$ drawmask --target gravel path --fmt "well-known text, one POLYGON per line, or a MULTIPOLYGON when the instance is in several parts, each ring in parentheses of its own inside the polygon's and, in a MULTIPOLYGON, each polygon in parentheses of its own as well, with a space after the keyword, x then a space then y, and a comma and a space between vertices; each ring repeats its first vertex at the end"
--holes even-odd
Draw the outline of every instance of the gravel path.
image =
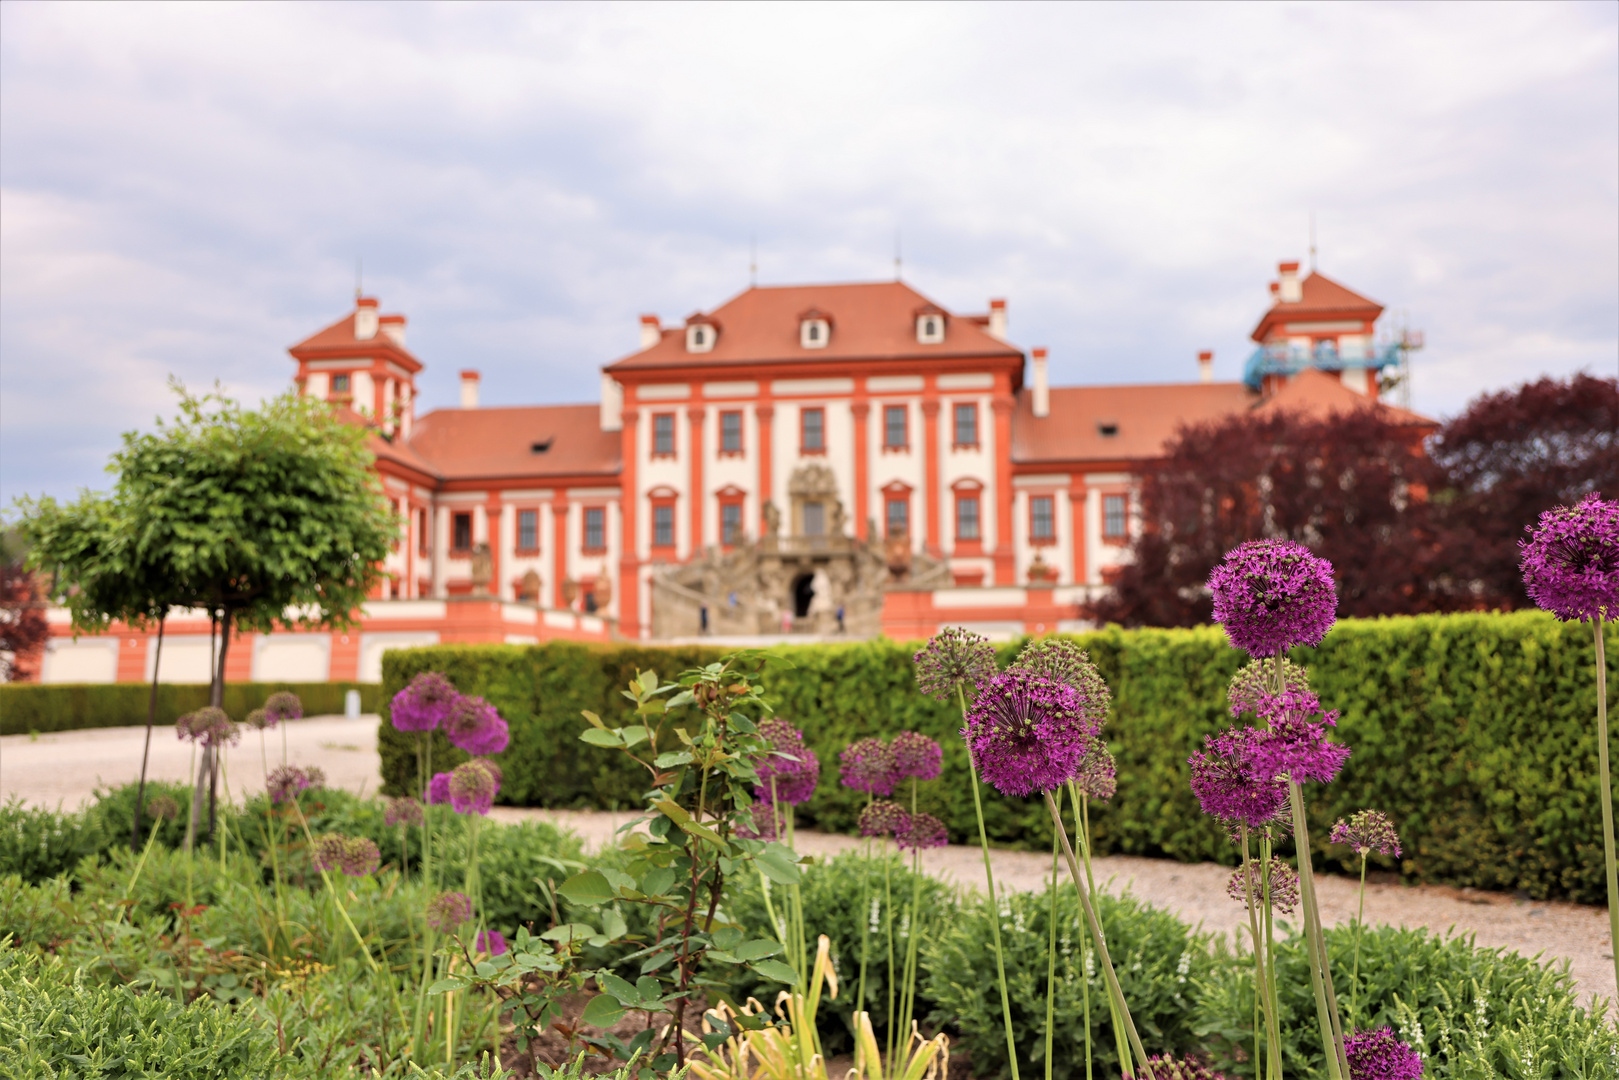
MULTIPOLYGON (((1525 955, 1568 961, 1582 994, 1616 997, 1606 910, 1597 906, 1518 900, 1504 894, 1431 886, 1369 884, 1366 899, 1367 921, 1474 933, 1480 946, 1511 948, 1525 955)), ((43 735, 0 737, 0 801, 19 795, 26 804, 73 808, 91 797, 96 787, 138 777, 144 728, 111 728, 43 735)), ((1226 867, 1111 855, 1095 860, 1097 877, 1109 890, 1128 890, 1209 929, 1232 933, 1246 921, 1245 910, 1225 896, 1226 867)), ((286 725, 288 759, 297 764, 319 764, 332 785, 360 793, 377 789, 380 764, 376 749, 376 716, 359 718, 316 717, 286 725)), ((496 807, 493 816, 499 820, 544 819, 574 830, 592 848, 610 839, 628 814, 496 807)), ((952 846, 927 852, 923 860, 928 872, 964 887, 983 887, 982 859, 976 847, 952 846)), ((1049 857, 1035 853, 995 851, 993 860, 998 883, 1017 889, 1041 888, 1050 870, 1049 857)), ((190 745, 176 740, 170 727, 153 731, 149 777, 184 782, 191 766, 190 745)), ((258 734, 250 732, 226 757, 233 792, 263 790, 258 734)), ((1318 877, 1323 919, 1334 924, 1353 918, 1357 882, 1338 876, 1318 877)), ((832 854, 857 845, 851 837, 803 831, 798 835, 805 854, 832 854)), ((271 732, 266 744, 271 762, 279 762, 281 732, 271 732)))

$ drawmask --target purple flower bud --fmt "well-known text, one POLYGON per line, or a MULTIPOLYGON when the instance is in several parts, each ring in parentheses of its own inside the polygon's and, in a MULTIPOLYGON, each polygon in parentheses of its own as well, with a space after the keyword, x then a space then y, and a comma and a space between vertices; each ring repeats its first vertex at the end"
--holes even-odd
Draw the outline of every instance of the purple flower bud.
POLYGON ((339 834, 331 833, 314 838, 309 850, 312 864, 317 871, 329 871, 341 868, 347 856, 347 838, 339 834))
POLYGON ((1528 595, 1537 605, 1565 621, 1602 618, 1619 621, 1619 501, 1604 501, 1594 492, 1572 507, 1562 506, 1543 512, 1529 542, 1520 542, 1521 556, 1520 566, 1528 595))
POLYGON ((210 747, 235 744, 240 738, 240 727, 221 709, 209 705, 179 718, 176 722, 177 736, 181 739, 188 739, 210 747))
POLYGON ((436 773, 430 780, 427 797, 428 805, 438 805, 450 802, 449 782, 451 774, 447 772, 436 773))
POLYGON ((1350 1080, 1417 1080, 1423 1073, 1423 1062, 1419 1052, 1396 1038, 1390 1027, 1385 1027, 1351 1035, 1343 1041, 1350 1072, 1350 1080))
POLYGON ((891 741, 896 777, 926 781, 938 777, 942 770, 942 747, 933 739, 912 731, 902 731, 891 741))
POLYGON ((1325 741, 1327 728, 1336 724, 1338 711, 1323 711, 1315 695, 1307 691, 1286 690, 1279 694, 1264 694, 1256 704, 1256 714, 1271 726, 1255 749, 1255 759, 1260 769, 1270 775, 1300 783, 1309 781, 1327 783, 1335 779, 1350 755, 1350 747, 1325 741))
POLYGON ((278 723, 302 718, 304 714, 301 700, 296 694, 289 691, 280 691, 269 696, 264 705, 264 711, 268 722, 267 726, 274 726, 278 723))
POLYGON ((385 814, 385 824, 391 826, 408 826, 413 827, 422 825, 424 821, 424 809, 422 803, 413 797, 389 798, 385 814))
POLYGON ((486 816, 491 808, 493 798, 498 791, 498 782, 492 770, 482 760, 472 760, 459 765, 449 774, 448 793, 454 811, 461 814, 475 813, 486 816))
POLYGON ((1204 813, 1224 821, 1244 823, 1252 829, 1274 821, 1288 799, 1286 787, 1260 765, 1256 755, 1267 734, 1253 728, 1243 727, 1230 729, 1205 738, 1205 750, 1194 753, 1189 760, 1191 771, 1190 785, 1204 813))
POLYGON ((759 725, 759 733, 771 747, 771 751, 754 765, 758 780, 755 791, 756 797, 762 801, 798 805, 810 799, 818 782, 820 761, 804 742, 802 733, 784 720, 770 718, 759 725))
POLYGON ((451 743, 469 754, 477 756, 498 754, 509 745, 509 728, 493 706, 479 696, 460 697, 452 707, 443 725, 444 733, 451 743))
POLYGON ((414 677, 410 683, 394 697, 390 705, 390 719, 396 729, 402 731, 430 731, 436 729, 447 717, 451 709, 460 696, 453 685, 442 674, 435 672, 423 672, 414 677))
POLYGON ((342 852, 338 859, 338 867, 344 875, 352 877, 369 876, 379 868, 381 860, 380 850, 374 841, 366 837, 345 838, 342 852))
POLYGON ((304 769, 294 766, 283 765, 272 771, 266 779, 266 789, 273 805, 288 801, 304 790, 311 786, 309 778, 304 769))
POLYGON ((896 834, 897 846, 903 850, 919 850, 946 846, 948 842, 948 831, 944 823, 935 816, 925 813, 910 815, 904 828, 896 834))
POLYGON ((1113 754, 1106 743, 1098 739, 1082 761, 1075 783, 1083 795, 1105 802, 1111 799, 1116 792, 1116 764, 1113 754))
POLYGON ((1111 691, 1087 653, 1070 640, 1053 637, 1031 642, 1027 644, 1010 666, 1014 670, 1023 670, 1069 686, 1078 691, 1092 712, 1092 718, 1099 725, 1104 724, 1111 702, 1111 691))
POLYGON ((457 892, 447 892, 438 895, 428 904, 425 914, 427 924, 434 930, 444 933, 453 933, 457 928, 472 918, 472 905, 470 900, 465 894, 457 892))
POLYGON ((853 742, 840 753, 840 778, 843 785, 857 791, 886 796, 892 793, 897 779, 893 748, 881 739, 869 737, 853 742))
POLYGON ((888 800, 877 800, 868 805, 860 814, 857 825, 861 835, 866 837, 895 836, 909 829, 910 815, 899 803, 888 800))
MULTIPOLYGON (((1269 887, 1272 909, 1282 914, 1291 914, 1299 903, 1299 881, 1296 871, 1283 860, 1273 857, 1270 862, 1269 887)), ((1246 868, 1238 866, 1228 880, 1227 893, 1233 899, 1246 905, 1250 900, 1244 889, 1245 877, 1252 894, 1253 907, 1261 911, 1264 907, 1264 881, 1261 864, 1256 861, 1248 864, 1246 868)))
POLYGON ((1336 597, 1330 561, 1317 557, 1301 544, 1279 539, 1249 541, 1232 550, 1214 570, 1207 582, 1213 596, 1213 619, 1224 627, 1231 644, 1258 658, 1271 657, 1296 645, 1319 645, 1336 619, 1336 597))

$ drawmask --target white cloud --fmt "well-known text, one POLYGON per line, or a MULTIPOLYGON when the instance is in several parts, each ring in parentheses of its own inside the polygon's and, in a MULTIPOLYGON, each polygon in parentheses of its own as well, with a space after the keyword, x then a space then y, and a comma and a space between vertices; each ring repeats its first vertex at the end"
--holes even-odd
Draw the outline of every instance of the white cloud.
POLYGON ((1429 330, 1415 380, 1417 408, 1449 413, 1479 390, 1583 366, 1611 372, 1619 346, 1619 40, 1612 5, 129 5, 0 7, 0 356, 3 494, 92 483, 119 430, 145 424, 164 403, 163 374, 268 393, 291 371, 282 349, 343 313, 361 255, 368 289, 411 316, 411 345, 428 364, 427 400, 451 401, 457 368, 481 366, 491 401, 589 399, 597 367, 633 347, 637 312, 675 317, 719 303, 744 285, 751 234, 766 282, 874 278, 889 274, 896 228, 902 233, 908 279, 949 305, 978 310, 990 295, 1009 296, 1016 340, 1052 346, 1055 377, 1067 381, 1190 378, 1195 349, 1214 345, 1222 374, 1237 374, 1276 259, 1303 256, 1308 213, 1318 213, 1322 268, 1429 330))

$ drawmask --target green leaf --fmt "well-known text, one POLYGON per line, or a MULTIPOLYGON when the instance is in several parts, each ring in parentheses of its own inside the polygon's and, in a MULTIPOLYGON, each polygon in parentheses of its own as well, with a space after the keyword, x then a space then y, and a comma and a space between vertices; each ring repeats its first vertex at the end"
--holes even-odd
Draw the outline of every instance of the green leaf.
POLYGON ((627 924, 618 911, 610 908, 603 912, 603 933, 611 940, 615 940, 626 935, 628 931, 627 924))
POLYGON ((764 875, 773 882, 786 885, 798 884, 801 880, 801 876, 794 853, 780 844, 773 843, 768 845, 755 857, 755 861, 764 875))
POLYGON ((639 673, 638 682, 643 696, 653 693, 659 687, 659 678, 655 670, 648 669, 639 673))
POLYGON ((662 769, 691 763, 692 759, 691 753, 687 751, 670 751, 659 754, 654 761, 655 767, 662 769))
POLYGON ((610 1028, 622 1018, 627 1010, 610 994, 599 994, 588 1003, 580 1018, 586 1023, 602 1028, 610 1028))
POLYGON ((732 948, 734 952, 745 961, 756 961, 776 954, 782 951, 782 945, 774 941, 763 939, 757 939, 732 948))
POLYGON ((603 747, 621 747, 625 745, 623 738, 615 732, 591 728, 580 734, 580 740, 592 745, 603 747))
POLYGON ((596 906, 614 899, 616 894, 604 876, 598 871, 586 871, 569 879, 556 888, 558 892, 572 902, 586 906, 596 906))
POLYGON ((624 743, 627 747, 632 747, 649 739, 649 732, 646 726, 637 724, 626 727, 621 732, 624 743))
POLYGON ((641 881, 641 890, 650 895, 665 895, 674 883, 675 877, 674 871, 666 867, 652 869, 641 881))
POLYGON ((581 714, 592 726, 592 727, 605 730, 605 726, 596 713, 589 710, 581 710, 581 714))
POLYGON ((464 984, 463 979, 452 977, 438 980, 429 987, 427 992, 431 995, 439 994, 453 990, 460 989, 464 984))
POLYGON ((752 969, 765 977, 782 983, 795 984, 799 981, 797 972, 788 965, 779 961, 771 960, 761 960, 749 965, 752 969))
POLYGON ((603 989, 628 1005, 637 1003, 642 999, 636 987, 621 977, 605 971, 599 976, 598 981, 603 989))

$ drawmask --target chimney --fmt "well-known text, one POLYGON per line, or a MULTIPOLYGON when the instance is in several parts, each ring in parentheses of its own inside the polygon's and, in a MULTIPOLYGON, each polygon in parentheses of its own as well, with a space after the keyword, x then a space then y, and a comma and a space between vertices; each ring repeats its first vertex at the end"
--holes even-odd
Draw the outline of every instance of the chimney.
POLYGON ((479 405, 479 393, 480 373, 474 369, 465 369, 460 372, 460 404, 462 409, 477 409, 479 405))
POLYGON ((653 314, 642 314, 640 318, 640 344, 642 349, 650 348, 658 343, 661 339, 661 327, 659 317, 653 314))
POLYGON ((356 309, 354 325, 354 333, 357 340, 372 340, 378 332, 379 320, 378 310, 379 302, 375 297, 357 297, 356 302, 356 309))
POLYGON ((1198 353, 1198 362, 1200 382, 1206 384, 1213 383, 1213 350, 1203 350, 1198 353))
POLYGON ((990 299, 989 304, 989 317, 987 329, 989 334, 999 340, 1005 341, 1007 337, 1007 304, 1005 299, 990 299))
POLYGON ((401 348, 405 347, 406 318, 402 315, 389 315, 380 317, 378 321, 380 332, 397 346, 401 348))
POLYGON ((1049 386, 1047 360, 1047 350, 1044 346, 1031 349, 1032 373, 1032 414, 1039 419, 1049 415, 1049 386))
POLYGON ((623 388, 607 372, 603 370, 601 388, 600 423, 602 431, 618 431, 622 429, 623 388))
POLYGON ((1296 303, 1302 300, 1302 288, 1298 273, 1300 264, 1296 261, 1279 263, 1278 297, 1282 303, 1296 303))

